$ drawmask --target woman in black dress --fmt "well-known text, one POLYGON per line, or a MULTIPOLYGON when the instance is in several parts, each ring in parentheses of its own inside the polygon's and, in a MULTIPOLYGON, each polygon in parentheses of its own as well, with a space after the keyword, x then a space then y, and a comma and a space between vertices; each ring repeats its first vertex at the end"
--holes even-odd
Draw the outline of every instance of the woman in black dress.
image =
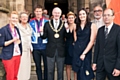
MULTIPOLYGON (((88 72, 85 73, 84 70, 85 72, 85 67, 89 67, 88 66, 91 68, 92 52, 92 48, 94 44, 96 37, 97 32, 97 28, 96 28, 95 24, 94 24, 90 22, 89 23, 88 16, 88 15, 86 11, 84 10, 86 9, 81 9, 79 12, 78 23, 76 25, 76 29, 74 33, 75 44, 74 47, 73 61, 72 68, 76 73, 77 71, 77 80, 92 80, 90 79, 91 77, 90 75, 90 78, 89 78, 86 76, 91 74, 88 72), (83 68, 81 72, 81 70, 80 66, 81 67, 83 63, 84 61, 84 68, 83 68), (78 68, 78 64, 79 62, 79 66, 78 68), (81 73, 83 70, 83 74, 81 73), (87 61, 87 62, 85 61, 86 59, 87 61), (85 75, 85 79, 84 77, 85 75)), ((93 79, 93 76, 92 77, 93 79)))
MULTIPOLYGON (((71 67, 72 63, 73 49, 74 35, 73 33, 75 32, 73 32, 76 26, 76 24, 74 22, 75 18, 75 14, 73 12, 69 12, 67 15, 68 19, 67 17, 68 20, 68 24, 70 32, 70 36, 67 38, 66 39, 66 55, 65 60, 66 68, 67 80, 70 80, 71 76, 71 67)), ((76 78, 74 75, 74 80, 76 80, 76 78)), ((65 23, 65 25, 66 27, 67 23, 65 23)))

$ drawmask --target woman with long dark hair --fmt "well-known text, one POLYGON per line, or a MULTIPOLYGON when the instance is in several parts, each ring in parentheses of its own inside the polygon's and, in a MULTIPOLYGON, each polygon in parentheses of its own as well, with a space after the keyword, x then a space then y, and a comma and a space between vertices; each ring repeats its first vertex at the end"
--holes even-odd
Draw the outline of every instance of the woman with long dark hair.
POLYGON ((91 73, 93 73, 91 69, 93 68, 91 68, 92 52, 92 48, 94 44, 95 38, 96 40, 97 29, 95 25, 89 21, 87 12, 86 11, 83 7, 80 11, 79 9, 78 20, 77 18, 76 29, 74 32, 74 39, 75 43, 74 48, 73 60, 73 64, 72 67, 75 72, 77 72, 77 80, 91 80, 94 76, 94 74, 91 75, 91 73))

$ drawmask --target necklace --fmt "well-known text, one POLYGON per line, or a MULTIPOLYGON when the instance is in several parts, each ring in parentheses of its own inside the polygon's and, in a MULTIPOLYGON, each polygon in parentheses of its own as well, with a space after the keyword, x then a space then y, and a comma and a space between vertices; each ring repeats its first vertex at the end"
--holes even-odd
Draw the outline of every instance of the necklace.
POLYGON ((59 38, 60 36, 58 32, 62 29, 63 25, 63 21, 59 29, 58 30, 54 29, 50 21, 49 20, 49 24, 51 28, 54 32, 56 32, 54 35, 55 38, 59 38))

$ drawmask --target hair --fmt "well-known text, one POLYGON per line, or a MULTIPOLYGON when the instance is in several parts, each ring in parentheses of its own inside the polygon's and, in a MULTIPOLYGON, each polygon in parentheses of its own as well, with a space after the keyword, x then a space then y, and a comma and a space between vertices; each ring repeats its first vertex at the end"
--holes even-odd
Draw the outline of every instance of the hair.
POLYGON ((19 15, 20 18, 22 14, 24 14, 28 15, 27 12, 21 12, 19 15))
POLYGON ((108 9, 110 9, 112 12, 113 17, 115 14, 114 10, 111 8, 106 8, 104 11, 108 9))
POLYGON ((79 17, 79 13, 81 10, 85 11, 86 15, 87 15, 86 20, 86 22, 85 27, 86 25, 86 24, 90 22, 90 20, 88 16, 88 14, 85 8, 81 8, 83 9, 80 9, 78 13, 76 22, 77 26, 76 25, 76 30, 77 32, 80 27, 79 25, 81 24, 81 21, 79 17))
POLYGON ((43 11, 43 7, 40 5, 36 5, 34 8, 34 12, 37 8, 41 8, 43 11))
POLYGON ((7 15, 9 16, 7 17, 11 17, 12 14, 14 14, 18 15, 18 12, 17 11, 13 11, 7 15))
POLYGON ((59 7, 55 7, 54 9, 53 7, 52 13, 52 15, 55 9, 59 9, 62 15, 62 11, 59 7))
POLYGON ((75 14, 71 11, 70 10, 67 14, 67 17, 71 15, 73 15, 75 18, 75 14))
POLYGON ((99 4, 94 5, 94 9, 96 7, 101 7, 103 9, 101 5, 99 4))

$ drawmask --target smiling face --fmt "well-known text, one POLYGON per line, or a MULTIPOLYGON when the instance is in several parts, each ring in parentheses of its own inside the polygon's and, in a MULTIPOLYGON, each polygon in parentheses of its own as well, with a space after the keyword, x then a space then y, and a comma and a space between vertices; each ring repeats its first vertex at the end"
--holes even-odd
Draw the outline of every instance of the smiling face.
POLYGON ((114 19, 115 18, 114 13, 111 9, 106 9, 103 14, 103 17, 104 23, 108 25, 112 23, 114 19))
POLYGON ((15 25, 18 21, 18 15, 16 14, 11 14, 9 18, 10 24, 15 25))
POLYGON ((42 8, 36 8, 34 12, 36 17, 39 18, 42 16, 42 8))
POLYGON ((20 19, 21 23, 27 23, 28 19, 28 15, 26 13, 22 13, 20 16, 20 19))
POLYGON ((103 11, 101 7, 100 6, 96 6, 94 9, 94 15, 95 19, 100 19, 102 17, 103 11))
POLYGON ((54 19, 58 20, 60 17, 62 12, 60 8, 57 7, 53 9, 52 14, 54 19))
POLYGON ((84 10, 80 10, 79 13, 79 19, 82 21, 86 21, 87 15, 86 11, 84 10))
POLYGON ((68 23, 72 24, 73 22, 74 24, 75 16, 73 15, 69 15, 68 18, 68 23))

